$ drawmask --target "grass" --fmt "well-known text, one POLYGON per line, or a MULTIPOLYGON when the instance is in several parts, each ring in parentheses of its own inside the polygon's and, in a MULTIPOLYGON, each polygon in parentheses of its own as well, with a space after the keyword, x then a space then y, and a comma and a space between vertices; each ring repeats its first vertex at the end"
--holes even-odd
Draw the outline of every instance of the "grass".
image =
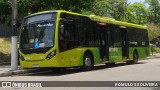
POLYGON ((160 48, 154 48, 153 52, 158 53, 160 53, 160 48))
POLYGON ((10 63, 10 62, 11 52, 10 54, 11 50, 10 52, 11 48, 11 42, 10 38, 0 38, 0 65, 10 63))
POLYGON ((155 46, 150 46, 150 53, 151 55, 156 53, 160 53, 160 48, 155 46))
POLYGON ((10 54, 11 46, 10 48, 11 42, 12 41, 8 38, 0 38, 0 52, 1 52, 5 54, 10 54))

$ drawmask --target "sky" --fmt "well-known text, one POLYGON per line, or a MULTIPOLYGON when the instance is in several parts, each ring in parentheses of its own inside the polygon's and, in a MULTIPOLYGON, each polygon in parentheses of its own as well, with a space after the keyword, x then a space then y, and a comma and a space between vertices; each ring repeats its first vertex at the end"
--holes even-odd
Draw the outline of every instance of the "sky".
POLYGON ((129 3, 140 2, 144 2, 144 0, 128 0, 129 3))

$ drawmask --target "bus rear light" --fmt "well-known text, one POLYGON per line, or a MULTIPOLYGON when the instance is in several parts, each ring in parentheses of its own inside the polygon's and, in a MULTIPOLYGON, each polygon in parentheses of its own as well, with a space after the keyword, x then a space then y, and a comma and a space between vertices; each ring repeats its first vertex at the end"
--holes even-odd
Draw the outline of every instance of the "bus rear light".
POLYGON ((54 51, 48 54, 46 58, 48 60, 55 56, 56 54, 56 50, 54 50, 54 51))

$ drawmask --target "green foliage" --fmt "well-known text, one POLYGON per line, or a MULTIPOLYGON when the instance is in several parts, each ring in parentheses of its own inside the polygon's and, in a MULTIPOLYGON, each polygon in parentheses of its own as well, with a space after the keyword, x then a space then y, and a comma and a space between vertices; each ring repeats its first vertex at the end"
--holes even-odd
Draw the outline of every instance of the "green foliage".
POLYGON ((127 21, 132 23, 141 24, 146 24, 147 22, 147 16, 146 18, 147 13, 146 6, 144 4, 140 3, 135 3, 128 5, 127 12, 127 17, 128 15, 127 21))
POLYGON ((4 0, 0 0, 0 23, 9 24, 10 24, 11 16, 11 5, 9 1, 4 0))
POLYGON ((160 22, 160 1, 156 0, 146 0, 146 2, 144 3, 137 3, 129 4, 128 5, 127 0, 96 0, 93 5, 93 9, 90 11, 95 12, 93 13, 100 16, 104 16, 111 17, 117 20, 126 21, 132 23, 144 25, 147 25, 148 27, 149 37, 150 41, 160 36, 160 26, 159 28, 160 22), (147 7, 146 5, 147 3, 147 7))
POLYGON ((54 9, 59 10, 59 9, 61 10, 65 10, 69 11, 78 12, 80 13, 82 9, 86 9, 86 10, 92 7, 90 7, 90 3, 91 3, 95 0, 18 0, 19 12, 19 14, 28 15, 26 14, 33 13, 41 11, 54 9))
POLYGON ((81 12, 82 14, 87 15, 94 15, 94 13, 90 11, 86 10, 83 10, 82 8, 81 12))
POLYGON ((125 21, 126 19, 125 20, 126 16, 125 16, 127 9, 127 0, 96 0, 93 4, 93 6, 91 10, 93 12, 94 12, 95 15, 102 16, 110 17, 114 18, 118 20, 125 21))
POLYGON ((97 0, 93 3, 92 7, 93 6, 91 10, 93 12, 94 12, 95 15, 102 16, 106 16, 111 17, 110 11, 112 7, 110 3, 109 2, 108 4, 109 0, 97 0))
POLYGON ((151 54, 156 53, 160 53, 160 48, 152 45, 151 44, 149 50, 150 48, 150 52, 151 54))
MULTIPOLYGON (((23 17, 32 13, 38 12, 40 11, 58 9, 76 12, 78 13, 89 14, 94 14, 99 16, 110 17, 115 19, 118 20, 130 22, 132 23, 143 24, 149 23, 160 24, 160 1, 158 0, 145 0, 145 3, 136 3, 130 4, 126 1, 128 0, 17 0, 18 4, 18 8, 19 16, 21 16, 23 17), (147 8, 146 6, 147 3, 147 8)), ((0 0, 0 23, 4 23, 9 24, 11 21, 11 5, 10 0, 0 0)))
POLYGON ((145 0, 145 2, 149 5, 148 12, 149 10, 148 17, 148 22, 156 24, 160 24, 160 18, 159 20, 160 16, 160 1, 158 0, 145 0))
MULTIPOLYGON (((33 13, 46 10, 52 10, 57 9, 57 10, 59 9, 64 10, 71 11, 75 12, 80 13, 83 11, 88 12, 91 8, 91 6, 94 1, 95 0, 17 0, 18 4, 18 15, 22 17, 23 17, 32 13, 33 13)), ((0 23, 5 23, 9 25, 11 21, 11 5, 10 0, 0 0, 0 23)))
POLYGON ((160 27, 152 23, 148 24, 147 23, 149 37, 150 41, 154 39, 159 37, 160 35, 160 27))
POLYGON ((10 57, 11 53, 10 50, 11 50, 10 46, 11 44, 11 40, 8 38, 0 38, 0 44, 1 42, 0 47, 0 58, 1 56, 0 60, 0 64, 4 64, 10 62, 8 61, 12 59, 10 59, 11 55, 10 57))

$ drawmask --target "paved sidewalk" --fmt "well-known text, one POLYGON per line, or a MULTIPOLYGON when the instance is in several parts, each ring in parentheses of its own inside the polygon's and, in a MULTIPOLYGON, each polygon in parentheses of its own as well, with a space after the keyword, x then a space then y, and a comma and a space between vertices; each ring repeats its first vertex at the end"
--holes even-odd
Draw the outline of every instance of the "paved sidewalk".
MULTIPOLYGON (((1 66, 0 67, 0 77, 10 76, 15 75, 23 74, 28 73, 39 72, 45 70, 43 69, 21 69, 19 66, 18 69, 19 70, 11 71, 11 69, 10 65, 3 65, 1 66)), ((152 55, 146 58, 150 59, 155 58, 160 58, 160 53, 159 53, 152 55)))
POLYGON ((156 53, 156 54, 151 55, 148 57, 146 58, 150 59, 155 58, 160 58, 160 53, 156 53))
POLYGON ((0 77, 4 77, 9 76, 22 74, 29 73, 38 72, 42 70, 43 69, 21 69, 18 65, 18 70, 14 70, 14 71, 11 70, 11 66, 9 65, 4 65, 0 66, 0 77))

